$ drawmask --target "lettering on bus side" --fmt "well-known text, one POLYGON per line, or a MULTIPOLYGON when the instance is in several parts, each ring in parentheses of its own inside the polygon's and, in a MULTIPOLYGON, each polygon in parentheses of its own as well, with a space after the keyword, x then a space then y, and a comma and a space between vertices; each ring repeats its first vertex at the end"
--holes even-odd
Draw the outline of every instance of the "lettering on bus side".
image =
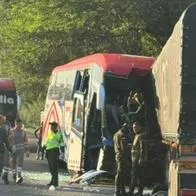
POLYGON ((0 104, 14 104, 14 99, 12 97, 8 97, 5 95, 0 95, 0 104))

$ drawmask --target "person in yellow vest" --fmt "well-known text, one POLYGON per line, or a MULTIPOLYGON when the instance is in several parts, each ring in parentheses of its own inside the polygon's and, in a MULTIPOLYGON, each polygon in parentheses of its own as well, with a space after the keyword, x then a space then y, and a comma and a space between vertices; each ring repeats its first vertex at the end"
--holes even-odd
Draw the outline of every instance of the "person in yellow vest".
POLYGON ((54 121, 49 123, 51 125, 51 129, 49 132, 47 137, 46 138, 45 144, 44 148, 46 149, 46 157, 48 161, 49 169, 49 170, 51 174, 51 180, 48 186, 52 186, 57 187, 58 185, 58 168, 59 152, 60 144, 61 144, 63 139, 62 135, 60 131, 58 131, 58 123, 54 121))

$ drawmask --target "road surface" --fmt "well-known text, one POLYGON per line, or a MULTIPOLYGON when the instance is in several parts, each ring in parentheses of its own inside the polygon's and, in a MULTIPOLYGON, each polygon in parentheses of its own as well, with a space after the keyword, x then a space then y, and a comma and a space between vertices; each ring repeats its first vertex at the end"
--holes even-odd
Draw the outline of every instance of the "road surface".
POLYGON ((37 160, 35 160, 35 154, 31 154, 30 158, 25 160, 24 171, 24 179, 23 183, 18 185, 14 182, 10 173, 9 177, 10 183, 9 185, 4 185, 2 180, 0 180, 0 195, 3 196, 25 196, 29 195, 36 196, 41 195, 48 196, 52 195, 57 196, 67 195, 68 196, 81 196, 83 195, 88 196, 92 195, 94 196, 113 195, 114 191, 113 186, 103 187, 95 186, 97 187, 91 186, 84 185, 86 186, 84 186, 76 184, 74 185, 69 185, 68 183, 70 179, 70 177, 64 170, 60 170, 59 175, 59 188, 58 188, 54 191, 52 191, 48 190, 48 188, 46 184, 50 181, 50 175, 48 172, 48 168, 47 161, 37 160))
POLYGON ((47 196, 60 196, 64 195, 71 196, 94 196, 113 195, 114 191, 113 186, 103 187, 97 187, 85 185, 86 186, 78 185, 80 184, 69 185, 70 176, 66 172, 63 168, 59 172, 59 187, 54 191, 48 190, 47 184, 50 180, 50 175, 48 171, 48 165, 46 160, 36 160, 36 156, 35 152, 36 142, 32 134, 29 134, 30 148, 31 153, 29 158, 25 158, 24 167, 24 180, 22 184, 17 184, 12 180, 11 170, 9 174, 9 178, 10 184, 5 186, 3 182, 0 178, 0 196, 36 196, 40 195, 47 196))
MULTIPOLYGON (((70 177, 68 173, 62 168, 59 172, 59 187, 55 190, 48 190, 47 184, 50 180, 50 175, 48 171, 48 165, 46 160, 36 160, 36 156, 35 151, 36 143, 34 138, 31 133, 30 138, 30 147, 31 153, 29 158, 25 158, 24 167, 24 180, 22 184, 17 184, 13 181, 12 176, 10 170, 9 178, 10 184, 5 186, 0 178, 0 196, 36 196, 40 195, 47 196, 60 196, 64 195, 69 196, 110 196, 114 195, 114 185, 100 186, 74 184, 69 186, 70 177)), ((150 195, 148 190, 145 195, 150 195)))

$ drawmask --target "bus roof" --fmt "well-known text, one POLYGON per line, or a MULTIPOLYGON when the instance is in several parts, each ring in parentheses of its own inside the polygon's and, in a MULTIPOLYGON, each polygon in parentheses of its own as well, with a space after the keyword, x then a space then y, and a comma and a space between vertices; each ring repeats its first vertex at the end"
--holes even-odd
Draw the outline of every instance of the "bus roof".
POLYGON ((94 63, 98 64, 101 68, 104 74, 108 72, 115 75, 128 76, 131 72, 133 69, 137 71, 142 73, 147 72, 150 70, 152 65, 155 60, 155 58, 151 57, 137 56, 133 55, 117 54, 110 54, 104 53, 102 54, 96 54, 88 56, 72 61, 69 63, 64 65, 58 66, 52 71, 56 73, 67 70, 70 70, 77 69, 77 70, 89 68, 94 63))
POLYGON ((0 90, 3 91, 11 90, 15 90, 15 84, 13 80, 6 78, 0 78, 0 90))

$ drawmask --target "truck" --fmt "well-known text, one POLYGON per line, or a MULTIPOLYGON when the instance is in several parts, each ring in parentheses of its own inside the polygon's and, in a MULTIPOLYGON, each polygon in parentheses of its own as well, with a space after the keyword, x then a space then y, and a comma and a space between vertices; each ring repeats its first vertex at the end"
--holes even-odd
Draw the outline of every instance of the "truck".
POLYGON ((168 177, 168 195, 171 196, 189 196, 187 195, 196 196, 196 114, 196 57, 195 53, 196 49, 196 25, 195 21, 196 13, 196 4, 194 3, 185 10, 179 20, 176 24, 172 33, 162 50, 160 54, 153 65, 152 71, 154 90, 155 116, 157 120, 157 126, 161 133, 162 139, 169 147, 165 158, 166 162, 165 173, 167 173, 166 177, 168 177))

